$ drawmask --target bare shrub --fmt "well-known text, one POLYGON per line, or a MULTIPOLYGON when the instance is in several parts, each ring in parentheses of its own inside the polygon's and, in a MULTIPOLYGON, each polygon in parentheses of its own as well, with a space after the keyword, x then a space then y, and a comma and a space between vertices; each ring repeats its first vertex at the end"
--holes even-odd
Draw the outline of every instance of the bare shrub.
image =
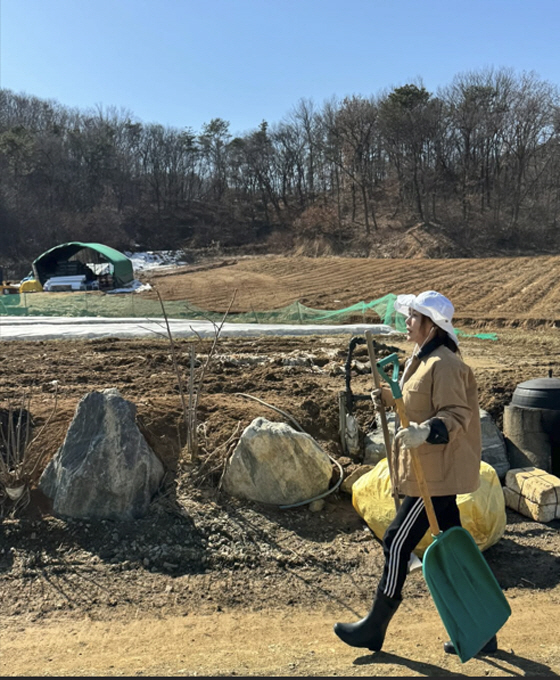
POLYGON ((56 411, 58 392, 57 385, 55 380, 55 403, 52 412, 37 434, 33 436, 35 425, 30 408, 30 401, 26 393, 22 396, 18 406, 10 402, 6 408, 0 408, 0 517, 7 516, 15 517, 18 513, 25 509, 29 503, 31 489, 36 481, 37 476, 44 466, 44 456, 42 450, 37 444, 42 434, 56 411))

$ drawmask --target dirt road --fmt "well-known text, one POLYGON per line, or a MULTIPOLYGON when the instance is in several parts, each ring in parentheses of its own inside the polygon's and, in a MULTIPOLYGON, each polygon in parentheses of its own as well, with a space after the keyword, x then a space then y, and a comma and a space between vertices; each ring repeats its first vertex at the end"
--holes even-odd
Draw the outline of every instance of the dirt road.
POLYGON ((155 618, 136 617, 106 621, 54 619, 40 624, 2 620, 2 645, 0 655, 0 673, 4 676, 263 676, 429 677, 453 675, 457 677, 512 676, 557 676, 560 672, 560 649, 557 620, 560 602, 560 593, 508 592, 513 614, 499 635, 500 649, 495 655, 475 658, 463 664, 457 657, 444 654, 441 647, 447 635, 431 599, 403 603, 392 622, 383 652, 374 653, 345 646, 332 632, 333 621, 350 618, 347 610, 322 607, 320 611, 277 610, 256 612, 234 611, 155 618))

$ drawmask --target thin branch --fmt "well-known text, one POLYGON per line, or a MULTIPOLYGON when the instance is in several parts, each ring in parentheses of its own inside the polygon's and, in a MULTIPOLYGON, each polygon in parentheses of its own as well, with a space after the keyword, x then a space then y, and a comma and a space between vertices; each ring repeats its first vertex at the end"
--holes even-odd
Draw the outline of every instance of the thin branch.
MULTIPOLYGON (((232 299, 220 323, 211 322, 214 327, 214 340, 210 351, 203 366, 197 381, 195 381, 194 365, 195 359, 194 348, 191 344, 189 386, 189 399, 187 405, 183 383, 177 360, 177 355, 164 303, 157 288, 156 293, 163 313, 168 337, 170 343, 173 366, 177 379, 184 420, 187 428, 187 447, 192 460, 196 460, 198 456, 197 425, 197 411, 201 390, 200 388, 204 380, 207 368, 214 352, 222 329, 237 294, 237 289, 235 289, 232 299)), ((200 339, 199 335, 191 328, 196 335, 200 339)))
MULTIPOLYGON (((56 413, 58 401, 58 381, 53 381, 55 386, 54 403, 53 408, 47 419, 37 434, 33 437, 29 443, 29 447, 33 445, 41 436, 52 419, 56 413)), ((32 477, 36 471, 40 462, 43 458, 43 456, 39 455, 36 460, 35 464, 29 472, 29 476, 32 477)))
POLYGON ((259 398, 249 394, 243 393, 235 393, 236 396, 241 396, 250 399, 254 400, 276 411, 290 420, 296 427, 300 432, 306 432, 297 421, 291 416, 277 407, 270 404, 266 402, 259 398))
POLYGON ((171 350, 173 366, 175 372, 178 380, 178 386, 183 412, 186 415, 187 409, 183 389, 182 381, 178 367, 176 356, 176 351, 165 307, 159 291, 156 288, 156 293, 161 306, 166 326, 168 339, 169 339, 171 350))

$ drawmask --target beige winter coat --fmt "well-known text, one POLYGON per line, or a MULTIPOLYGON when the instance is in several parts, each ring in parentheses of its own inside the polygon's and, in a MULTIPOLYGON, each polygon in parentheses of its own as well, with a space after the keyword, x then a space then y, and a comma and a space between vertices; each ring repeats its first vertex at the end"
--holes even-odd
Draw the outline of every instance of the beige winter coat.
MULTIPOLYGON (((434 417, 440 418, 445 424, 449 434, 449 443, 437 445, 426 443, 417 448, 430 495, 437 496, 475 492, 480 482, 481 432, 477 385, 472 371, 458 355, 442 345, 420 360, 415 356, 410 359, 404 370, 401 389, 406 413, 410 421, 420 423, 434 417)), ((412 496, 421 496, 413 471, 410 452, 396 444, 393 452, 393 467, 396 486, 401 494, 412 496)))

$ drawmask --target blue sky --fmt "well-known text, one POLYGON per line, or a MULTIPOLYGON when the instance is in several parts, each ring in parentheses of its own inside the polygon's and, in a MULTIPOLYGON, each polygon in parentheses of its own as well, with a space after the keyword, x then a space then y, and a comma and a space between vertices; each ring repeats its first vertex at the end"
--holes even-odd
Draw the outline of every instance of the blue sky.
POLYGON ((257 127, 263 119, 272 124, 286 118, 301 99, 311 100, 320 108, 326 100, 351 95, 370 96, 411 82, 422 83, 430 92, 449 84, 457 74, 489 68, 511 68, 517 73, 533 71, 541 78, 560 87, 560 0, 0 0, 0 87, 46 99, 83 111, 113 107, 143 122, 201 131, 203 124, 218 117, 229 122, 232 134, 241 134, 257 127))

